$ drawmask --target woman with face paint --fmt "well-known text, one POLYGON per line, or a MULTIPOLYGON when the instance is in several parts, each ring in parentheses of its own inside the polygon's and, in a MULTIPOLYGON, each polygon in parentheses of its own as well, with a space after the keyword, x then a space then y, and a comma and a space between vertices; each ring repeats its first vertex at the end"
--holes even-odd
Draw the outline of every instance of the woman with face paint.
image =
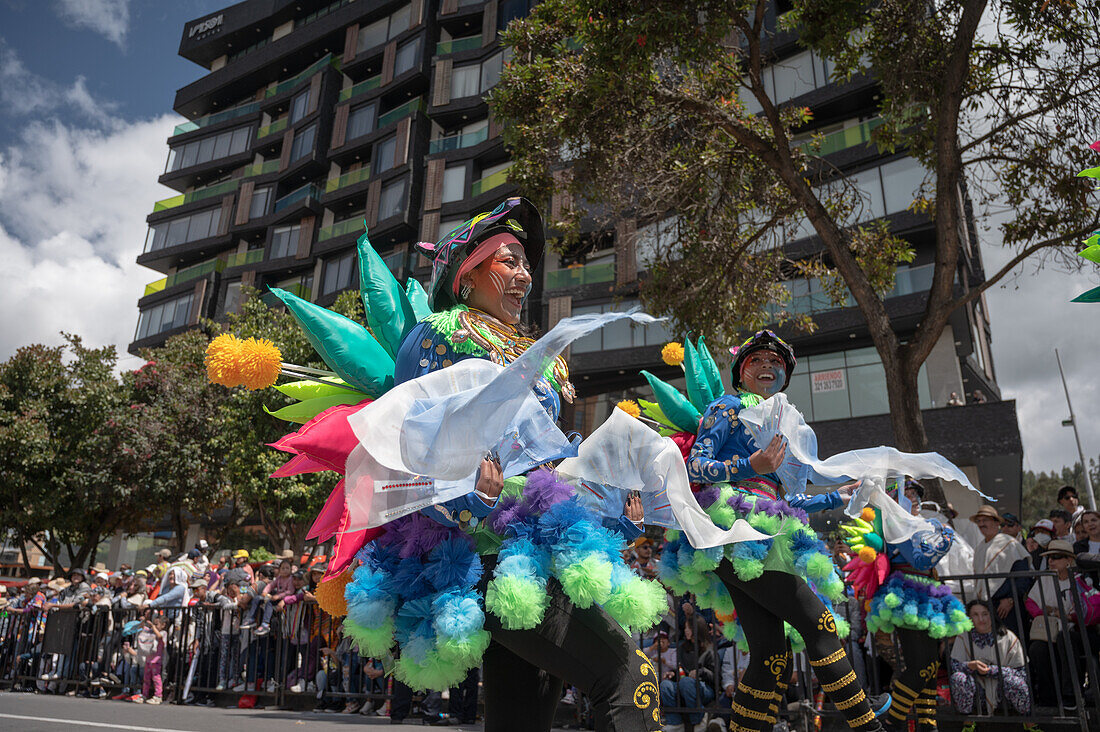
MULTIPOLYGON (((550 730, 565 679, 582 690, 593 705, 598 730, 649 732, 659 728, 657 675, 621 624, 596 602, 578 600, 575 584, 552 577, 544 582, 542 620, 524 627, 518 611, 525 606, 520 586, 538 571, 536 563, 568 564, 570 558, 534 552, 525 537, 548 531, 546 519, 564 520, 553 512, 568 502, 572 488, 544 470, 504 481, 500 463, 491 454, 483 461, 474 492, 421 511, 437 523, 470 535, 483 564, 476 591, 485 604, 484 627, 492 637, 483 657, 486 731, 550 730), (524 572, 508 574, 521 564, 524 572)), ((418 244, 422 252, 435 258, 428 296, 433 313, 414 327, 402 340, 395 362, 395 383, 402 383, 469 358, 483 358, 507 366, 534 342, 518 330, 522 310, 544 247, 541 216, 530 202, 516 197, 458 227, 436 244, 418 244)), ((618 555, 626 541, 641 535, 642 501, 632 496, 618 520, 579 514, 583 509, 573 501, 572 520, 581 519, 618 555)), ((542 406, 556 420, 562 398, 570 402, 575 394, 563 359, 557 358, 533 387, 542 406)), ((653 596, 665 608, 664 589, 652 582, 653 596)), ((420 539, 404 539, 406 547, 420 539)))
MULTIPOLYGON (((763 730, 775 723, 791 671, 791 648, 783 627, 786 622, 802 637, 811 666, 823 689, 853 730, 881 730, 877 715, 887 711, 889 696, 869 701, 859 683, 837 634, 844 622, 834 617, 827 602, 843 597, 844 586, 826 548, 807 523, 807 512, 841 507, 854 486, 810 497, 804 494, 785 496, 776 471, 786 459, 786 443, 780 435, 766 445, 758 445, 737 420, 740 409, 756 405, 786 388, 796 361, 791 346, 767 329, 758 332, 734 351, 733 382, 736 392, 716 398, 703 413, 696 438, 686 462, 690 481, 706 486, 695 497, 716 523, 725 524, 742 517, 763 533, 776 535, 773 539, 734 545, 708 561, 716 576, 730 596, 751 660, 733 698, 731 730, 763 730)), ((696 553, 683 554, 692 548, 680 537, 681 545, 665 547, 660 579, 670 586, 697 584, 698 569, 709 564, 696 553)), ((725 601, 714 591, 706 593, 720 612, 725 601)))

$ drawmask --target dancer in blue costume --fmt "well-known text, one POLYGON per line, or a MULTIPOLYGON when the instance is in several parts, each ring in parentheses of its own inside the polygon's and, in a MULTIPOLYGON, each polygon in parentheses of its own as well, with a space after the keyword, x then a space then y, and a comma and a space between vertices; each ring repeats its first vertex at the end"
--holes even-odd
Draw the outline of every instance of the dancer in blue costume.
MULTIPOLYGON (((732 380, 738 392, 712 398, 700 415, 695 441, 686 459, 689 479, 706 486, 695 495, 717 525, 728 525, 740 517, 773 539, 729 545, 723 549, 694 551, 681 538, 664 552, 660 568, 662 580, 676 591, 691 591, 721 613, 734 609, 750 650, 750 663, 737 687, 732 706, 731 730, 761 730, 775 723, 790 671, 791 650, 783 626, 787 622, 804 642, 812 667, 823 689, 854 730, 881 730, 876 714, 886 710, 887 698, 875 700, 875 710, 859 685, 837 633, 837 621, 826 602, 843 594, 843 585, 822 542, 806 523, 806 512, 841 506, 852 486, 819 496, 793 495, 786 500, 777 471, 786 461, 786 443, 779 433, 764 448, 757 445, 749 431, 740 425, 738 413, 785 389, 796 361, 791 347, 771 331, 760 331, 736 350, 732 380), (722 585, 734 607, 721 594, 722 585)), ((685 405, 674 406, 672 388, 647 373, 663 413, 684 413, 685 405)), ((720 380, 694 377, 694 366, 688 370, 688 397, 720 388, 720 380)))
POLYGON ((844 569, 857 596, 868 602, 867 629, 872 632, 894 633, 901 649, 903 666, 895 671, 890 688, 892 701, 887 718, 888 729, 906 729, 909 712, 915 710, 918 730, 936 730, 937 676, 940 664, 940 641, 971 630, 972 624, 961 603, 937 577, 935 567, 948 552, 954 539, 954 530, 934 519, 909 519, 924 522, 924 528, 896 544, 885 540, 881 510, 868 505, 859 517, 843 525, 850 547, 858 553, 844 569))

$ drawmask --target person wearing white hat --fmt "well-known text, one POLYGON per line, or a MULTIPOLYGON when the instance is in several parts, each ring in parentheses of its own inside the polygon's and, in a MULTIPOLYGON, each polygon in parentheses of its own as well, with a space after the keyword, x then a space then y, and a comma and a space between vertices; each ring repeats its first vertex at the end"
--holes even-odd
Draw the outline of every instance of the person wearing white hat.
MULTIPOLYGON (((974 574, 979 575, 999 574, 1009 572, 1016 561, 1026 558, 1027 554, 1022 545, 1011 536, 1000 531, 1002 519, 994 506, 983 505, 969 519, 978 526, 983 539, 974 546, 974 574)), ((986 580, 979 580, 977 584, 978 599, 986 600, 1006 582, 1002 577, 986 580)))

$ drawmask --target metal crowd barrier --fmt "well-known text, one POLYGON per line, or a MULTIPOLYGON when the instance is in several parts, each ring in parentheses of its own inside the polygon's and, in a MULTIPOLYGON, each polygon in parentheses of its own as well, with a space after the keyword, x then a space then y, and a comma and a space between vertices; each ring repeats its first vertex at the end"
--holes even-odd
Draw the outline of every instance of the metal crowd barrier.
MULTIPOLYGON (((141 693, 142 673, 132 659, 133 636, 123 634, 133 622, 161 613, 169 620, 162 675, 164 702, 213 700, 223 704, 248 695, 266 706, 305 708, 313 706, 410 705, 412 692, 386 675, 380 661, 360 658, 350 643, 341 639, 340 620, 329 617, 313 602, 302 602, 273 613, 268 634, 257 633, 257 627, 241 629, 242 611, 202 605, 154 609, 86 608, 0 611, 0 689, 69 692, 97 696, 141 693)), ((996 615, 996 600, 1012 598, 1012 609, 1001 623, 1017 630, 1027 658, 1024 667, 1032 697, 1030 714, 1020 714, 999 702, 963 715, 942 694, 937 717, 942 721, 989 724, 1060 723, 1086 729, 1100 725, 1100 640, 1094 627, 1062 632, 1047 620, 1050 642, 1029 641, 1031 619, 1023 603, 1038 578, 1055 576, 1053 572, 1028 571, 985 575, 940 576, 954 587, 963 604, 976 597, 995 599, 991 611, 996 615)), ((867 638, 857 603, 852 599, 834 606, 834 614, 847 620, 853 630, 844 644, 857 675, 870 695, 887 691, 893 667, 902 654, 893 635, 867 638)), ((682 707, 683 696, 666 684, 663 713, 695 714, 711 719, 729 719, 730 700, 723 687, 723 657, 729 644, 711 623, 709 667, 715 681, 709 686, 698 678, 685 682, 694 687, 696 704, 682 707)), ((804 654, 796 654, 786 701, 779 705, 780 715, 791 730, 810 730, 839 717, 818 688, 804 654)), ((638 635, 638 646, 653 659, 658 678, 680 685, 681 669, 668 668, 654 649, 657 633, 638 635)), ((1060 592, 1049 598, 1041 591, 1042 605, 1083 617, 1084 609, 1077 593, 1060 592)), ((954 642, 972 643, 968 635, 941 642, 941 678, 951 678, 950 654, 954 642)), ((585 700, 576 693, 572 712, 580 725, 588 718, 585 700)), ((734 685, 742 672, 740 655, 732 654, 734 685)), ((700 638, 692 640, 693 656, 701 654, 700 638)), ((1004 699, 1003 679, 998 680, 998 700, 1004 699)), ((676 646, 675 628, 669 643, 676 646)))

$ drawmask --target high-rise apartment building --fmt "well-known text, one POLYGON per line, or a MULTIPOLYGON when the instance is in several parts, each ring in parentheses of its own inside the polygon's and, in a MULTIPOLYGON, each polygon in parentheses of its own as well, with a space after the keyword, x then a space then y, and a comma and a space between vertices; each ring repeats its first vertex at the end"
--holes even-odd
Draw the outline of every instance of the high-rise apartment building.
MULTIPOLYGON (((158 345, 203 317, 219 318, 238 307, 242 285, 282 287, 324 306, 358 284, 354 246, 365 218, 374 244, 399 279, 429 276, 427 264, 411 247, 418 240, 434 241, 456 224, 516 192, 507 181, 508 153, 483 97, 499 80, 504 58, 497 31, 529 10, 533 0, 337 0, 333 2, 247 0, 186 24, 178 53, 208 71, 176 94, 174 109, 189 119, 174 130, 162 182, 181 194, 155 204, 140 263, 166 275, 146 287, 132 350, 158 345)), ((876 119, 876 80, 869 75, 834 84, 829 62, 799 47, 794 33, 776 35, 777 60, 766 72, 775 97, 813 108, 813 132, 826 134, 822 152, 865 196, 860 220, 883 218, 918 251, 914 262, 901 268, 886 307, 903 335, 919 322, 932 269, 934 229, 929 219, 908 209, 925 171, 903 152, 882 155, 868 141, 876 119)), ((1018 508, 1022 451, 1013 401, 1001 401, 989 348, 989 322, 983 299, 957 312, 922 370, 920 397, 931 446, 956 462, 987 492, 1003 498, 1005 508, 1018 508), (947 407, 951 392, 966 398, 967 406, 947 407)), ((812 335, 789 334, 800 359, 788 393, 818 431, 823 454, 891 441, 884 375, 858 308, 832 308, 816 281, 793 280, 791 309, 813 313, 819 329, 812 335)), ((546 329, 567 315, 635 304, 648 250, 668 232, 660 222, 624 222, 613 231, 594 234, 584 254, 572 259, 549 253, 528 304, 527 316, 546 329)), ((598 425, 619 399, 648 395, 639 368, 673 379, 676 374, 659 360, 660 346, 674 335, 659 327, 615 324, 574 344, 569 355, 579 398, 562 418, 584 433, 598 425)), ((973 226, 956 285, 969 288, 985 279, 973 226)), ((804 223, 784 233, 791 247, 814 251, 812 229, 804 223)))

